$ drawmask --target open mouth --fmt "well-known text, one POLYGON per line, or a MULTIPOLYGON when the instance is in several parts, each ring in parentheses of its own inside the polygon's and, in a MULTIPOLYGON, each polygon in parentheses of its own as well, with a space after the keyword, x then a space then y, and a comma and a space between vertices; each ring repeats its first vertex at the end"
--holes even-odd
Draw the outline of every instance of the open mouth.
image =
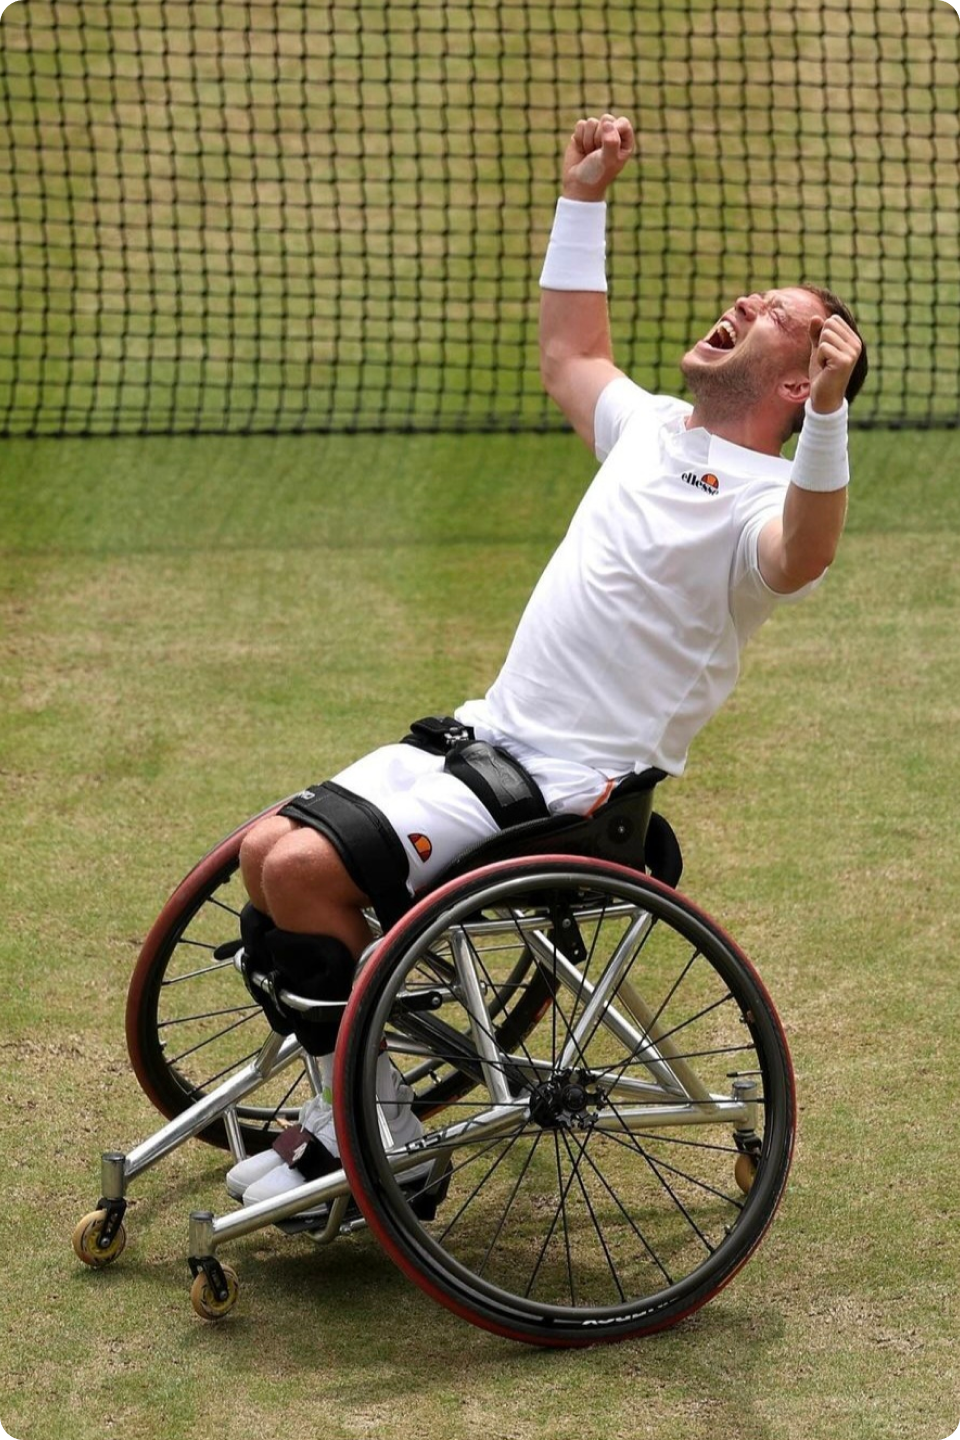
POLYGON ((706 338, 703 343, 713 350, 728 351, 733 349, 737 342, 737 333, 730 321, 722 318, 706 338))

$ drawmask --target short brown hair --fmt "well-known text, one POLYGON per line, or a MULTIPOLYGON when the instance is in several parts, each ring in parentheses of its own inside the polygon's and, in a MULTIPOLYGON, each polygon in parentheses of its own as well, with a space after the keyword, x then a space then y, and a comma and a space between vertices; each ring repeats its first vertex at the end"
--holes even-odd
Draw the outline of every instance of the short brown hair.
MULTIPOLYGON (((860 340, 862 348, 847 385, 845 395, 848 404, 852 404, 863 385, 868 373, 868 362, 866 346, 853 313, 844 301, 831 290, 817 285, 802 283, 798 288, 810 293, 820 300, 829 315, 839 315, 850 327, 860 340)), ((799 433, 803 426, 805 415, 805 407, 798 406, 791 426, 785 438, 799 433)))
POLYGON ((868 372, 868 359, 866 345, 855 318, 848 305, 829 289, 805 283, 799 287, 816 296, 824 306, 828 315, 839 315, 859 338, 862 348, 847 385, 845 395, 848 404, 852 404, 865 382, 868 372))

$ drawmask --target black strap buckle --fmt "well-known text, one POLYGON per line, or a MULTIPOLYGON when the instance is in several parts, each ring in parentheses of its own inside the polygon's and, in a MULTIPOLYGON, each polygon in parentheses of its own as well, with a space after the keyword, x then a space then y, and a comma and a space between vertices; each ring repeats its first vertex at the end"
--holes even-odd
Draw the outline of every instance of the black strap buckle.
POLYGON ((427 716, 412 723, 408 734, 401 743, 409 744, 436 755, 446 755, 456 746, 473 741, 474 735, 472 728, 463 724, 451 716, 427 716))

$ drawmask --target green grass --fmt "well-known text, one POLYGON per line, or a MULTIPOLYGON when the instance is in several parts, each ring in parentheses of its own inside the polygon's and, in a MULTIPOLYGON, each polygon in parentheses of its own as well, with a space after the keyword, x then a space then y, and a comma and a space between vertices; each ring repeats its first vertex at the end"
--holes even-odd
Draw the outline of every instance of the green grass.
POLYGON ((786 1021, 798 1074, 801 1141, 786 1201, 763 1248, 730 1287, 686 1325, 653 1340, 573 1354, 545 1354, 501 1342, 434 1307, 364 1238, 322 1250, 269 1230, 228 1247, 244 1287, 237 1312, 217 1328, 194 1319, 187 1300, 186 1223, 191 1208, 224 1208, 222 1155, 198 1144, 184 1147, 133 1185, 129 1249, 113 1270, 95 1275, 74 1261, 69 1232, 98 1197, 98 1152, 142 1139, 158 1122, 129 1072, 122 1032, 123 995, 138 945, 168 891, 203 849, 258 807, 399 732, 412 716, 481 691, 494 674, 524 599, 592 468, 572 438, 543 438, 9 443, 0 450, 0 691, 3 1037, 4 1256, 0 1421, 17 1440, 354 1437, 650 1437, 699 1440, 944 1440, 960 1417, 955 1071, 960 1055, 954 936, 960 916, 954 812, 960 779, 957 537, 960 517, 949 436, 856 435, 850 524, 833 576, 814 598, 777 616, 751 646, 737 695, 695 746, 687 778, 661 795, 687 855, 684 888, 731 929, 758 963, 786 1021))
MULTIPOLYGON (((567 437, 8 441, 0 450, 0 804, 4 1246, 0 1420, 15 1440, 299 1440, 372 1434, 428 1440, 683 1436, 683 1440, 943 1440, 959 1419, 955 1071, 960 1049, 953 938, 960 915, 954 812, 960 777, 956 441, 937 435, 857 435, 850 528, 832 578, 815 598, 776 617, 751 648, 738 694, 694 749, 688 778, 662 795, 686 851, 685 888, 732 930, 761 966, 790 1034, 799 1082, 801 1140, 787 1200, 762 1251, 723 1294, 685 1326, 647 1342, 560 1356, 509 1346, 432 1306, 363 1238, 320 1251, 271 1230, 228 1247, 244 1288, 236 1314, 207 1328, 188 1309, 187 1213, 224 1204, 222 1154, 188 1145, 134 1184, 128 1253, 103 1275, 83 1270, 68 1244, 74 1222, 96 1203, 100 1150, 134 1144, 158 1123, 131 1074, 123 1042, 124 991, 141 940, 171 887, 211 842, 264 804, 401 732, 411 717, 480 692, 495 674, 521 606, 590 474, 584 451, 567 437)), ((27 4, 3 17, 6 113, 25 192, 0 229, 10 336, 0 359, 0 390, 24 426, 41 400, 79 427, 320 423, 370 417, 379 403, 359 367, 391 381, 394 418, 540 416, 531 286, 555 192, 558 121, 609 102, 639 120, 643 157, 611 215, 612 309, 623 362, 638 373, 669 370, 691 323, 744 286, 824 277, 855 299, 883 347, 867 406, 955 417, 957 265, 937 239, 955 230, 956 20, 931 0, 832 9, 771 7, 605 8, 594 24, 556 6, 503 12, 504 38, 489 7, 421 6, 436 22, 413 34, 406 7, 364 6, 362 67, 357 7, 323 8, 191 5, 219 34, 188 53, 151 4, 137 6, 145 37, 129 56, 132 7, 30 3, 38 68, 26 56, 27 4), (364 171, 355 145, 327 140, 364 74, 364 171), (648 297, 630 310, 638 266, 648 297)))

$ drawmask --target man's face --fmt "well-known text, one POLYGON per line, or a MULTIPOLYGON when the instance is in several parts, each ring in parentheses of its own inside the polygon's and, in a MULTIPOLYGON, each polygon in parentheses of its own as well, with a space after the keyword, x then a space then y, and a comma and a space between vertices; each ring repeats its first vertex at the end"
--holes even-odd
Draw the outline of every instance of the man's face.
POLYGON ((726 409, 754 405, 777 394, 781 382, 793 376, 806 377, 811 353, 810 322, 815 318, 826 319, 825 307, 816 295, 799 287, 741 296, 705 337, 696 343, 681 360, 681 370, 696 400, 726 409))

